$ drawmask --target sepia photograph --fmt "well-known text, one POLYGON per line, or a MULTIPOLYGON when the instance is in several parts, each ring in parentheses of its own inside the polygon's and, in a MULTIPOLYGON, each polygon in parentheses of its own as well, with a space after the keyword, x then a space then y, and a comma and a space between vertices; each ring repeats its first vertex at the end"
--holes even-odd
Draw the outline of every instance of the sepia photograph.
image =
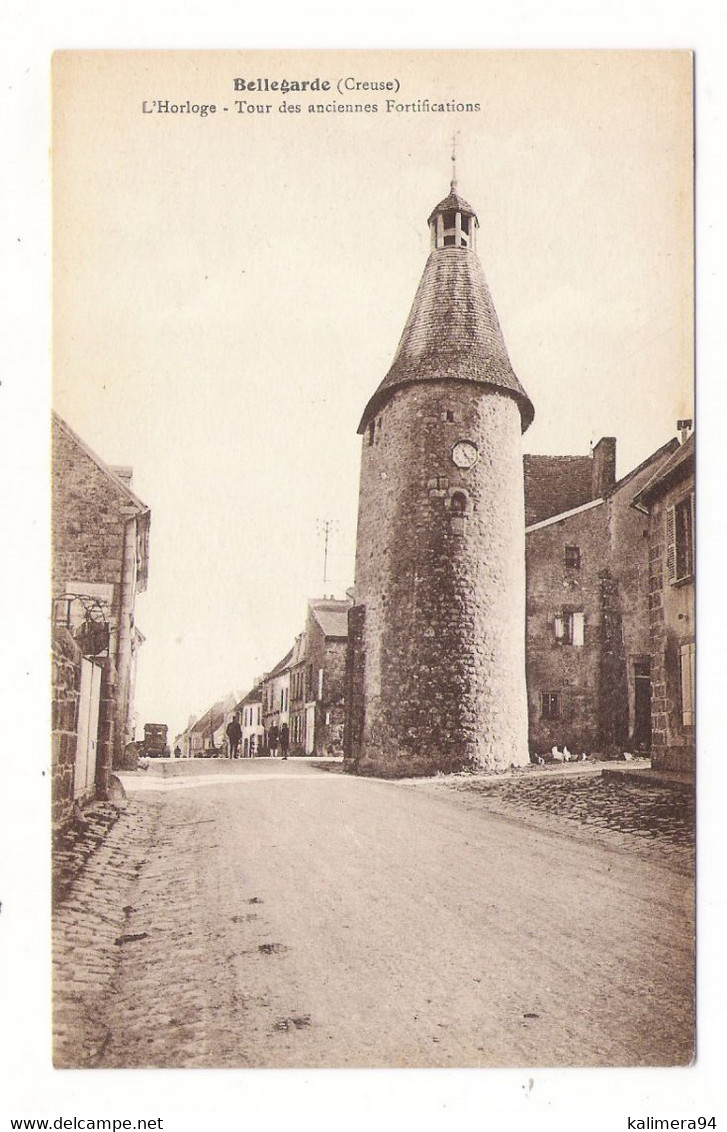
POLYGON ((687 1067, 696 1060, 696 726, 693 54, 687 50, 232 51, 60 50, 52 58, 51 784, 53 1065, 58 1069, 455 1069, 687 1067))

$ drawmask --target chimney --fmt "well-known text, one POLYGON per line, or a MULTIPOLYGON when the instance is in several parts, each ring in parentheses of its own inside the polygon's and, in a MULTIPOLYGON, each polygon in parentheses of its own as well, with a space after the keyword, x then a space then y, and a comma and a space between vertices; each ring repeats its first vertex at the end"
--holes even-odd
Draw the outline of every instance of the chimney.
POLYGON ((680 436, 680 444, 684 444, 691 434, 693 423, 693 419, 681 419, 677 421, 677 430, 680 436))
POLYGON ((593 464, 592 469, 592 499, 602 498, 614 485, 616 481, 616 437, 602 437, 595 446, 592 453, 593 464))

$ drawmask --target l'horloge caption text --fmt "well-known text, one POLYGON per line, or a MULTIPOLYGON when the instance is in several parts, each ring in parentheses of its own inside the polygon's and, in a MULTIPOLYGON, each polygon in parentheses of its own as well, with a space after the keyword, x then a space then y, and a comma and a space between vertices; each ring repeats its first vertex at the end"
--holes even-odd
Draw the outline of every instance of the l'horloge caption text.
POLYGON ((334 81, 317 76, 311 79, 234 78, 233 92, 245 96, 231 99, 228 103, 203 102, 190 99, 156 98, 142 100, 142 113, 149 115, 171 115, 202 118, 227 113, 251 116, 262 116, 280 113, 285 115, 310 114, 429 114, 476 113, 481 111, 481 103, 467 98, 431 99, 427 97, 399 98, 401 84, 398 78, 379 79, 359 78, 349 75, 334 81), (304 96, 292 101, 289 95, 304 96))

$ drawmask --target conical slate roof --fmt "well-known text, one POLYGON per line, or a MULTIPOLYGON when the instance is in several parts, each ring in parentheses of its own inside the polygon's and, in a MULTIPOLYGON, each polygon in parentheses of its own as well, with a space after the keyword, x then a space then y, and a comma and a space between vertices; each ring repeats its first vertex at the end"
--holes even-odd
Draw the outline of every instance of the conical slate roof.
POLYGON ((429 224, 439 212, 455 211, 459 211, 465 216, 476 216, 475 210, 457 192, 455 183, 453 181, 448 196, 441 201, 432 211, 428 219, 429 224))
MULTIPOLYGON (((366 406, 357 432, 363 433, 369 422, 399 386, 431 380, 452 380, 476 382, 512 395, 520 409, 523 433, 532 421, 535 409, 512 369, 499 323, 479 258, 473 250, 460 247, 441 247, 430 253, 391 368, 366 406)), ((439 211, 455 195, 451 194, 434 211, 433 215, 439 211)), ((457 198, 460 211, 470 208, 457 198)))

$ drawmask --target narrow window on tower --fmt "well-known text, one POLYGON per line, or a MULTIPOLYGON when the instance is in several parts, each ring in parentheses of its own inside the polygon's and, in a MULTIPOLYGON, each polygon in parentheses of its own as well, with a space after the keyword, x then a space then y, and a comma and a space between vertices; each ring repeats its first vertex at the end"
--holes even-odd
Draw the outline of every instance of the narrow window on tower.
POLYGON ((580 569, 581 563, 581 559, 580 548, 577 546, 565 546, 565 567, 568 569, 580 569))
POLYGON ((468 506, 468 499, 464 492, 457 491, 453 493, 448 501, 447 500, 450 519, 450 527, 453 534, 457 536, 463 536, 465 532, 467 520, 466 514, 468 506))
POLYGON ((376 426, 375 421, 371 421, 368 426, 368 444, 371 445, 374 443, 375 433, 375 428, 376 426))
POLYGON ((455 414, 453 410, 448 409, 443 412, 442 418, 444 422, 448 422, 450 423, 455 421, 455 414))

